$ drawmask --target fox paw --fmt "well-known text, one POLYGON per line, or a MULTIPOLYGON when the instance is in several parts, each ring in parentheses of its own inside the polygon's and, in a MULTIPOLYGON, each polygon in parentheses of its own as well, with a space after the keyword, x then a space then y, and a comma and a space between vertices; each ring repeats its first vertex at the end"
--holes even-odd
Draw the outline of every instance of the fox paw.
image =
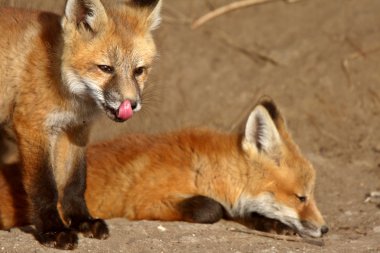
POLYGON ((90 219, 83 221, 78 224, 75 229, 86 237, 91 238, 102 239, 100 240, 107 239, 109 236, 109 232, 108 227, 104 220, 100 219, 90 219))
POLYGON ((39 242, 45 246, 64 250, 72 250, 78 247, 78 238, 77 234, 73 231, 69 230, 64 231, 50 232, 40 233, 38 237, 39 242))

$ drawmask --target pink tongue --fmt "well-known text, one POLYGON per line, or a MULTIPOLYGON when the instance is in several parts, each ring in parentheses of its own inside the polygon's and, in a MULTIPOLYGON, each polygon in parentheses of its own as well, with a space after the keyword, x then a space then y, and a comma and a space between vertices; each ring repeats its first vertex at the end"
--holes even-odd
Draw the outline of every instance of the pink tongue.
POLYGON ((129 100, 125 100, 120 106, 118 110, 118 114, 117 117, 122 120, 126 120, 132 117, 133 115, 132 107, 131 106, 131 102, 129 100))

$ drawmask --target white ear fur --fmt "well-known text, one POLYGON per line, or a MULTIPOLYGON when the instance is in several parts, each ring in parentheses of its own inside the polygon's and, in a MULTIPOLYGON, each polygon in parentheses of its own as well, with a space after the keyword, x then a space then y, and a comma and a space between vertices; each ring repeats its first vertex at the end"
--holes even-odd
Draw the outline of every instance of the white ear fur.
POLYGON ((78 25, 83 22, 87 25, 93 30, 95 31, 101 24, 107 20, 107 15, 103 5, 100 0, 68 0, 66 4, 65 11, 65 15, 66 19, 70 22, 74 22, 78 25))
POLYGON ((269 113, 263 106, 259 105, 250 114, 246 124, 244 139, 244 147, 252 149, 257 152, 264 152, 270 155, 279 151, 279 148, 281 144, 281 138, 279 133, 269 113), (245 146, 248 145, 248 147, 245 146))
POLYGON ((159 26, 161 22, 161 14, 162 4, 162 0, 159 0, 155 7, 154 8, 152 12, 149 16, 148 19, 150 23, 150 29, 151 31, 157 29, 159 26))

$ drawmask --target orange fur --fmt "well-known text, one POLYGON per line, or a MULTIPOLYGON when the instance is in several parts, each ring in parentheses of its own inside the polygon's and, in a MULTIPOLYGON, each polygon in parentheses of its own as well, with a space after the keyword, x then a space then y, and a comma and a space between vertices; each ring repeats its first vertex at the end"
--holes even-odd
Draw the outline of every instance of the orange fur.
POLYGON ((150 32, 158 24, 161 1, 111 1, 105 5, 99 0, 67 0, 65 14, 61 17, 55 14, 37 11, 7 8, 0 9, 0 97, 0 133, 6 132, 16 140, 23 168, 21 177, 28 196, 30 218, 35 225, 45 245, 65 249, 76 248, 77 236, 72 231, 81 232, 88 236, 103 239, 108 236, 108 229, 103 221, 95 221, 90 217, 84 199, 85 182, 86 178, 85 151, 92 123, 102 111, 115 121, 125 121, 141 107, 141 96, 148 73, 156 54, 156 49, 150 32), (61 207, 61 220, 57 208, 58 203, 61 207), (96 222, 100 223, 101 231, 95 231, 97 227, 96 222), (90 228, 91 231, 83 231, 82 227, 90 228), (128 109, 122 105, 130 104, 128 109))
MULTIPOLYGON (((321 236, 320 232, 325 223, 316 205, 313 195, 314 190, 315 172, 311 165, 302 155, 288 133, 283 119, 279 115, 262 120, 273 120, 275 128, 279 130, 281 141, 279 150, 275 150, 276 157, 263 148, 257 151, 257 143, 248 143, 247 131, 244 135, 227 134, 205 129, 192 129, 154 136, 142 135, 130 135, 110 141, 91 146, 87 153, 88 166, 86 198, 91 215, 102 218, 125 217, 132 220, 172 220, 197 221, 186 216, 180 206, 183 201, 195 196, 205 196, 219 203, 224 209, 228 218, 240 220, 256 213, 274 219, 280 220, 302 234, 321 236), (282 209, 278 215, 269 208, 272 201, 282 209), (297 216, 295 225, 284 218, 288 214, 297 216), (310 228, 298 227, 300 222, 309 224, 310 228), (307 197, 305 202, 300 201, 296 195, 307 197)), ((262 101, 251 114, 258 117, 265 117, 265 106, 274 105, 272 102, 262 101)), ((250 129, 248 121, 245 129, 250 129)), ((254 139, 259 142, 264 140, 254 139)))

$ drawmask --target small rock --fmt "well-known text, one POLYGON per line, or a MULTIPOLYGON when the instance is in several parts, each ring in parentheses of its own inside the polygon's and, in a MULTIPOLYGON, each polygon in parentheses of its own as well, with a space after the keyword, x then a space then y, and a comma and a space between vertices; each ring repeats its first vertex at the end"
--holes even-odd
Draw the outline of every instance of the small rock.
POLYGON ((352 216, 353 213, 350 211, 346 211, 343 213, 347 216, 352 216))
POLYGON ((163 232, 167 230, 164 226, 160 225, 156 228, 159 230, 163 232))
POLYGON ((373 231, 376 233, 380 233, 380 226, 377 226, 373 228, 373 231))

